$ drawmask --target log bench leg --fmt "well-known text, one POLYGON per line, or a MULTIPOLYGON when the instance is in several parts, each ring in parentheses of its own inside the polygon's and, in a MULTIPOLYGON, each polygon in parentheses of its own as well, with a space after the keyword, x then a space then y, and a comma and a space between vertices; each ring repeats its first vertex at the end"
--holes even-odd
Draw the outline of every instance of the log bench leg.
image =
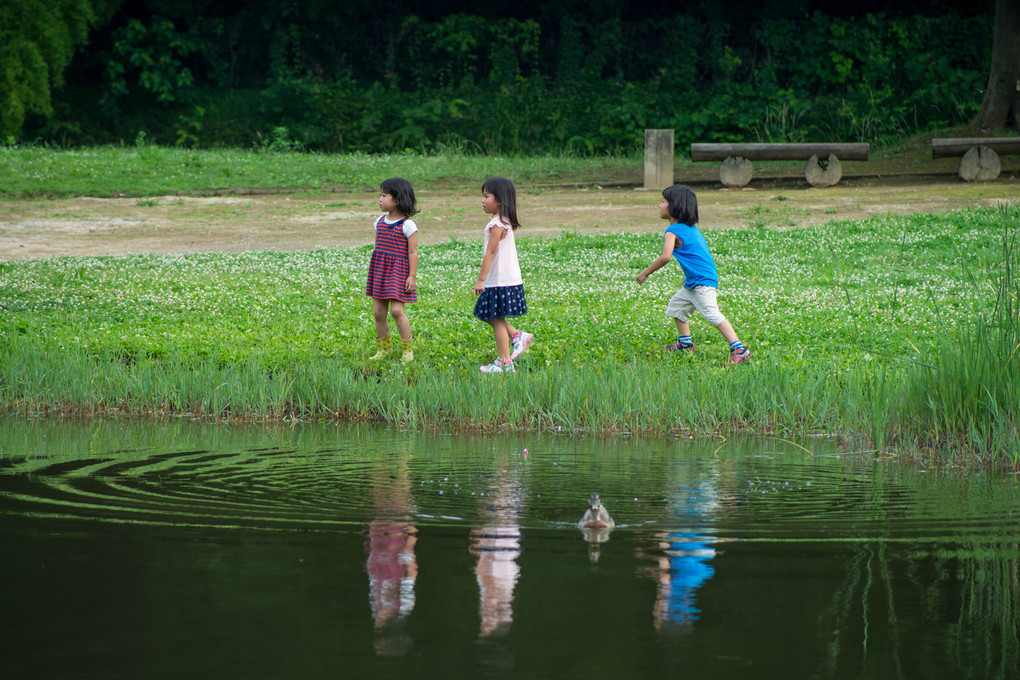
POLYGON ((732 188, 737 188, 745 186, 750 182, 753 174, 753 167, 751 163, 748 159, 737 156, 731 156, 724 159, 719 170, 719 177, 720 181, 725 187, 732 188))
POLYGON ((821 188, 833 186, 840 181, 842 174, 840 162, 835 155, 830 154, 823 167, 817 155, 812 155, 805 165, 805 179, 811 186, 821 188))
POLYGON ((958 170, 959 177, 965 181, 988 181, 996 179, 999 175, 1001 170, 1001 164, 997 153, 991 148, 982 145, 971 147, 961 158, 958 170))

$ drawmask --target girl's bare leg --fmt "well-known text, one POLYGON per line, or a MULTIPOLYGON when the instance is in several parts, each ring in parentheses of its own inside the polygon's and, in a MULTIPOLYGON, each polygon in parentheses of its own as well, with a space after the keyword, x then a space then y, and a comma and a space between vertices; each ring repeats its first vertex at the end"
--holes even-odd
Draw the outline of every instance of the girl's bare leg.
POLYGON ((398 330, 400 336, 402 340, 406 341, 411 339, 411 330, 409 320, 404 311, 404 303, 397 300, 390 301, 390 314, 393 318, 398 330))
POLYGON ((377 338, 382 338, 389 337, 390 333, 390 329, 387 318, 389 305, 389 301, 373 298, 373 313, 377 338))
POLYGON ((499 318, 487 321, 493 327, 498 355, 507 364, 510 360, 510 338, 509 325, 504 318, 499 318))

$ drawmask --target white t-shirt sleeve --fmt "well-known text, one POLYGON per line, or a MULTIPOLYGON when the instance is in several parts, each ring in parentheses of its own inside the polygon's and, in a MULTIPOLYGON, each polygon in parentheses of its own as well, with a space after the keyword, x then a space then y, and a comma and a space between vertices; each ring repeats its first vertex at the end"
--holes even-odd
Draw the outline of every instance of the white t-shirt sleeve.
MULTIPOLYGON (((408 218, 402 223, 402 230, 405 238, 409 238, 414 233, 418 231, 418 228, 414 221, 408 218)), ((391 225, 395 223, 389 220, 387 214, 383 213, 381 217, 384 222, 391 225)))

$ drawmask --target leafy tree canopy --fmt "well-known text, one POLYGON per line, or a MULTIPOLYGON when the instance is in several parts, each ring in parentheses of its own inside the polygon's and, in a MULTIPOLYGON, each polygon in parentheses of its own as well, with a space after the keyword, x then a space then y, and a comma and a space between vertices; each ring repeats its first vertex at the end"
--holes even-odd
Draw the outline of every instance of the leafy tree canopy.
POLYGON ((51 89, 62 85, 64 71, 76 51, 87 43, 89 29, 104 20, 108 20, 123 0, 4 0, 0 5, 0 136, 16 135, 20 130, 28 113, 50 114, 51 108, 51 89))
MULTIPOLYGON (((40 48, 0 75, 8 78, 7 135, 26 117, 25 133, 82 144, 130 139, 142 132, 159 141, 190 145, 261 145, 270 129, 310 150, 380 150, 465 144, 484 149, 571 148, 594 152, 624 148, 647 127, 675 128, 679 140, 731 141, 748 138, 795 141, 801 137, 874 141, 898 132, 948 126, 974 114, 987 72, 987 44, 995 0, 858 0, 578 0, 490 0, 484 4, 454 0, 390 0, 384 5, 363 0, 53 0, 46 22, 38 11, 8 28, 7 52, 16 54, 38 25, 64 27, 64 52, 40 48), (50 103, 48 97, 76 48, 80 50, 67 72, 68 83, 50 103), (99 4, 115 13, 107 27, 87 36, 88 27, 104 23, 99 4), (56 11, 61 8, 79 18, 77 25, 56 11)), ((0 19, 44 0, 6 0, 0 19)))

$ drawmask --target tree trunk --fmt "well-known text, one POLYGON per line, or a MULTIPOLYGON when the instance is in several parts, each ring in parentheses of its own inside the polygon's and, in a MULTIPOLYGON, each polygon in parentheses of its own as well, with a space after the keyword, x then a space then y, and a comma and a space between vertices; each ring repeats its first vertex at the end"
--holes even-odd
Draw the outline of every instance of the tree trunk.
POLYGON ((1011 126, 1020 130, 1020 0, 996 0, 991 63, 989 80, 982 106, 971 125, 983 128, 1002 128, 1011 126))

